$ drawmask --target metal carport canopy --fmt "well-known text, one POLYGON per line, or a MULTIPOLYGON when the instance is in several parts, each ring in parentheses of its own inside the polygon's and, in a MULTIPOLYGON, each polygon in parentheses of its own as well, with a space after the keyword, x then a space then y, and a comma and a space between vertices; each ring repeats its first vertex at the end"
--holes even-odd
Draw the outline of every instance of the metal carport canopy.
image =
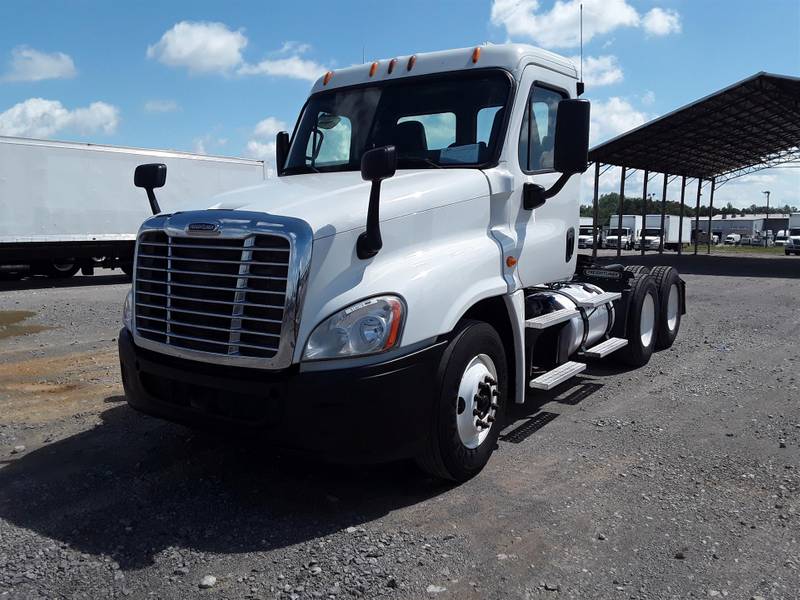
POLYGON ((800 78, 762 72, 685 106, 597 146, 590 151, 589 158, 591 162, 708 180, 714 178, 720 183, 749 172, 800 160, 800 78))

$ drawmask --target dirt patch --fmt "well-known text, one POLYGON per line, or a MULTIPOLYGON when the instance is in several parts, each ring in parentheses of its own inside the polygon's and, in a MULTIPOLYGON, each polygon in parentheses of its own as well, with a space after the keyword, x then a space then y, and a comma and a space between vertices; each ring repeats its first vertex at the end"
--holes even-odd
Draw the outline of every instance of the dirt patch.
POLYGON ((5 339, 27 335, 41 332, 52 328, 47 326, 32 324, 23 324, 22 322, 37 314, 32 311, 0 311, 0 339, 5 339))
POLYGON ((98 352, 74 353, 59 356, 7 362, 0 365, 0 411, 4 423, 28 423, 45 422, 89 411, 103 410, 103 398, 122 392, 119 382, 116 350, 107 350, 98 352))

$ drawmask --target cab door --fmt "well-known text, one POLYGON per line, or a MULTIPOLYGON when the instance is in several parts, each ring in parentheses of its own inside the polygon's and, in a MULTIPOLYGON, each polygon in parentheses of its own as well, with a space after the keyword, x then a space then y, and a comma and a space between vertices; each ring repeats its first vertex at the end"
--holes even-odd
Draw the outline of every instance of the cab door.
POLYGON ((575 81, 565 76, 558 76, 541 68, 531 65, 526 68, 518 95, 525 101, 516 105, 508 136, 509 149, 517 146, 516 161, 512 154, 507 164, 515 179, 511 205, 512 225, 516 233, 517 266, 519 278, 525 287, 570 277, 574 273, 579 217, 580 176, 573 176, 560 192, 536 209, 528 210, 523 207, 523 190, 526 183, 538 184, 548 190, 560 176, 553 169, 556 118, 559 101, 568 98, 575 85, 575 81), (550 75, 546 83, 540 80, 543 73, 550 75))

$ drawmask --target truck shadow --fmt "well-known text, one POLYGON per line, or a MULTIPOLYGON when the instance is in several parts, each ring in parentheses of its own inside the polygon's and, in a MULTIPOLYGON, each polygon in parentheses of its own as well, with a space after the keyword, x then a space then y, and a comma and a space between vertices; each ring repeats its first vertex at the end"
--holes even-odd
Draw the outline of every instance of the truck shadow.
POLYGON ((130 284, 131 279, 120 271, 104 271, 105 274, 100 274, 89 276, 77 275, 67 279, 55 279, 44 276, 27 276, 18 280, 0 279, 0 292, 7 291, 64 288, 69 288, 108 285, 130 284))
MULTIPOLYGON (((758 258, 754 257, 731 255, 727 256, 699 254, 695 256, 690 253, 679 256, 675 253, 665 253, 661 255, 656 253, 643 255, 627 255, 618 257, 598 256, 598 263, 640 264, 648 266, 665 265, 673 266, 682 274, 713 276, 738 277, 777 278, 800 278, 800 258, 792 256, 788 257, 780 256, 758 258)), ((704 247, 701 252, 705 251, 704 247)))
POLYGON ((246 442, 196 432, 134 413, 126 406, 112 406, 101 414, 101 423, 94 428, 54 442, 12 461, 0 469, 0 517, 19 527, 32 530, 86 553, 112 557, 124 569, 137 569, 152 563, 156 554, 172 546, 222 553, 265 551, 320 538, 353 525, 361 525, 404 506, 414 504, 446 492, 451 487, 422 475, 412 464, 402 463, 374 466, 334 466, 272 451, 246 442))

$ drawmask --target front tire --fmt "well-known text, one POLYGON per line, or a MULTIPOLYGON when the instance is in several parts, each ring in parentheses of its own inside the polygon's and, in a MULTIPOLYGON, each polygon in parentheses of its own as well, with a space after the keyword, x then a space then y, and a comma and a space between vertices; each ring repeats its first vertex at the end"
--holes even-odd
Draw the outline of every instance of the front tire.
POLYGON ((434 476, 458 482, 465 482, 481 471, 494 451, 503 420, 505 403, 508 392, 508 377, 505 350, 500 336, 492 326, 482 321, 465 320, 458 327, 442 358, 438 372, 439 384, 439 396, 433 407, 429 446, 425 453, 416 459, 422 469, 434 476))
POLYGON ((80 270, 80 266, 73 262, 62 262, 64 263, 55 262, 48 265, 46 269, 46 275, 51 278, 58 279, 67 279, 75 275, 80 270))
POLYGON ((631 288, 626 331, 627 346, 619 354, 619 358, 626 364, 636 367, 640 367, 648 363, 654 350, 656 342, 659 305, 658 289, 652 276, 646 273, 640 273, 630 280, 631 288))

